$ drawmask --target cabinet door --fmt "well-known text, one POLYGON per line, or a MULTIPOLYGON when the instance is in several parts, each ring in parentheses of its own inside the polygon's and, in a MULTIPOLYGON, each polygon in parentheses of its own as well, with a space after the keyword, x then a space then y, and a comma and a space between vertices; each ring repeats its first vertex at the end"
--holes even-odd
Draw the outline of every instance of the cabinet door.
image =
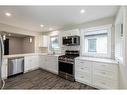
POLYGON ((79 37, 80 33, 79 29, 73 29, 75 30, 71 30, 70 33, 71 36, 78 35, 79 37))
POLYGON ((47 56, 46 59, 46 69, 51 72, 54 73, 58 74, 58 57, 54 56, 47 56))
POLYGON ((48 47, 48 36, 44 35, 40 35, 42 36, 39 36, 39 47, 48 47))
POLYGON ((80 82, 86 84, 92 84, 92 67, 91 69, 92 65, 92 62, 87 61, 83 60, 80 60, 76 59, 75 64, 75 79, 80 82))
POLYGON ((35 69, 39 68, 39 61, 38 56, 30 56, 30 63, 31 61, 30 66, 31 64, 31 69, 35 69))
POLYGON ((43 37, 43 41, 42 46, 44 47, 48 47, 48 36, 43 36, 42 39, 43 37))
POLYGON ((30 70, 33 70, 39 68, 38 56, 25 56, 24 61, 24 71, 26 72, 30 70))
POLYGON ((30 70, 31 68, 31 64, 30 66, 31 62, 30 57, 29 56, 25 56, 24 61, 24 71, 26 72, 30 70))
POLYGON ((39 37, 39 47, 42 47, 42 43, 43 43, 42 39, 42 35, 40 36, 39 37))
POLYGON ((2 70, 2 79, 6 79, 7 77, 7 59, 4 59, 3 61, 2 68, 1 72, 2 70))
POLYGON ((76 35, 80 36, 80 32, 79 29, 74 29, 72 30, 64 31, 62 32, 62 36, 72 36, 76 35))
POLYGON ((39 56, 39 64, 40 68, 45 69, 46 69, 46 57, 44 56, 39 56))

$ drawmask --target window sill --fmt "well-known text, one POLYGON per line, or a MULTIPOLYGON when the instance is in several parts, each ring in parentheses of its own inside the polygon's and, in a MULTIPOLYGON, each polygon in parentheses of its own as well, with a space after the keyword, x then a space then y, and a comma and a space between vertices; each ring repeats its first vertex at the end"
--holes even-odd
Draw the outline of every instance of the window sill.
POLYGON ((106 58, 111 59, 111 56, 107 54, 103 54, 91 53, 83 53, 82 56, 87 57, 100 58, 106 58))
POLYGON ((108 63, 113 63, 118 64, 118 62, 117 61, 113 59, 103 58, 98 58, 90 57, 86 57, 80 56, 82 57, 78 57, 75 59, 84 60, 97 62, 108 63))

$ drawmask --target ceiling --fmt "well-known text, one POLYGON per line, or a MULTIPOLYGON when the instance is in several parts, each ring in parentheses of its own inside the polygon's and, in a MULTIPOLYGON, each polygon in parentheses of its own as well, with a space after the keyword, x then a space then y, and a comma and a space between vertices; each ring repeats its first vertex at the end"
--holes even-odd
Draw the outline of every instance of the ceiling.
POLYGON ((2 23, 18 27, 32 31, 40 32, 43 31, 49 31, 49 28, 53 28, 53 30, 55 30, 59 29, 73 25, 80 24, 86 22, 103 18, 108 17, 110 17, 116 15, 117 11, 119 7, 117 6, 0 6, 0 23, 2 23), (4 15, 6 14, 4 13, 9 12, 13 15, 12 16, 8 17, 4 15), (81 8, 82 10, 83 8, 86 12, 83 14, 80 13, 81 8), (42 23, 44 26, 42 29, 40 26, 42 23))
POLYGON ((0 31, 1 36, 2 35, 6 35, 8 37, 15 37, 22 38, 29 37, 31 36, 19 34, 15 33, 11 33, 4 31, 0 31))

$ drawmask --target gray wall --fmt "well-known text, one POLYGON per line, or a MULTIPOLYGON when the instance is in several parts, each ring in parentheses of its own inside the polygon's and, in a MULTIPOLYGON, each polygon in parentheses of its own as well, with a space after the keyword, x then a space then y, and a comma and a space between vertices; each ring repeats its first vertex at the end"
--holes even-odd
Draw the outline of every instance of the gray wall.
POLYGON ((33 36, 32 38, 32 42, 30 44, 29 39, 31 38, 27 37, 23 39, 23 45, 22 43, 23 49, 23 53, 34 53, 35 47, 34 48, 35 41, 33 36))
POLYGON ((21 54, 23 51, 22 47, 23 39, 21 38, 13 37, 9 37, 9 54, 21 54))
POLYGON ((35 42, 34 44, 35 40, 34 42, 34 37, 31 38, 33 39, 31 43, 29 41, 29 37, 22 38, 18 37, 8 37, 9 39, 9 54, 17 54, 30 53, 34 53, 34 48, 35 50, 34 46, 35 42))

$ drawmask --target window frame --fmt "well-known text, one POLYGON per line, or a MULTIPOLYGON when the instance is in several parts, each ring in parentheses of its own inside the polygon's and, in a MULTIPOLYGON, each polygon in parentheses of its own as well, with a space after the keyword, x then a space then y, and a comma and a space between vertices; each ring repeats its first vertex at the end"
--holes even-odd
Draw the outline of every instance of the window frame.
POLYGON ((82 53, 81 51, 81 56, 97 57, 103 58, 101 57, 106 58, 111 58, 112 53, 111 50, 112 46, 111 45, 111 39, 112 41, 111 37, 111 33, 112 35, 111 30, 112 24, 108 24, 108 25, 101 26, 84 29, 81 29, 81 45, 82 43, 81 49, 82 53), (102 53, 90 52, 85 52, 85 40, 84 36, 85 38, 85 33, 86 33, 90 32, 88 33, 99 30, 102 30, 104 29, 108 30, 107 34, 108 32, 107 37, 107 43, 108 41, 107 46, 107 54, 102 53))

